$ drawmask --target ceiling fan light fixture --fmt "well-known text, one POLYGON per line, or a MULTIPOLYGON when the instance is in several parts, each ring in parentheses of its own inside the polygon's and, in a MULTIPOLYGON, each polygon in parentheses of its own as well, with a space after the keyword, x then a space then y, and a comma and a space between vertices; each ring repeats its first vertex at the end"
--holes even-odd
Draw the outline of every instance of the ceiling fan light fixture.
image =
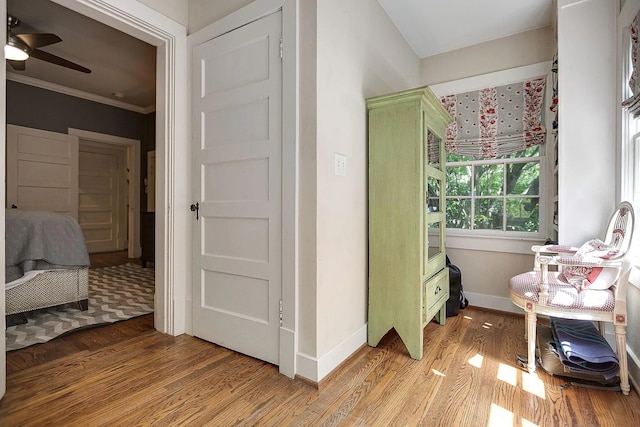
POLYGON ((7 43, 4 48, 5 59, 10 60, 19 61, 23 61, 29 58, 29 49, 17 40, 11 36, 7 38, 7 43))

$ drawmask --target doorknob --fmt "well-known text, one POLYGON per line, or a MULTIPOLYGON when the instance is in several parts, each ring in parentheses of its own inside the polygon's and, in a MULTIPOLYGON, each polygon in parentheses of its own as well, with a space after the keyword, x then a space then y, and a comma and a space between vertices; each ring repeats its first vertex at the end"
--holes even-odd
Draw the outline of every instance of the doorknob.
POLYGON ((195 204, 191 204, 190 209, 192 212, 196 212, 196 220, 199 220, 199 204, 197 201, 195 204))

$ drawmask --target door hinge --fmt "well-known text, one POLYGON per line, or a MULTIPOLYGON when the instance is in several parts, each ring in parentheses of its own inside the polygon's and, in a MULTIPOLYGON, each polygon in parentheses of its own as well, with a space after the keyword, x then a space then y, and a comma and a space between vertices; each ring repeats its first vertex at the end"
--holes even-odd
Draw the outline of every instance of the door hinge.
POLYGON ((284 39, 280 38, 279 43, 279 51, 280 57, 282 60, 283 56, 283 40, 284 39))
POLYGON ((279 302, 279 318, 280 326, 284 325, 283 324, 283 302, 281 299, 279 302))

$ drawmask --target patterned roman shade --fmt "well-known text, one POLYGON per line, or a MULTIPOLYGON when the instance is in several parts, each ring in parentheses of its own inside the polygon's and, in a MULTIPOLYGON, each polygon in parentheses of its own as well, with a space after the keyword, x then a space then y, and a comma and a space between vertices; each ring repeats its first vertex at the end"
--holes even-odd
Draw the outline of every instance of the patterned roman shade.
POLYGON ((631 59, 632 65, 631 75, 629 81, 629 87, 632 93, 632 96, 622 102, 622 106, 626 109, 636 118, 640 115, 640 79, 638 75, 640 71, 638 65, 638 34, 640 23, 640 12, 632 22, 630 29, 631 59))
POLYGON ((545 89, 545 78, 538 79, 442 97, 441 101, 454 120, 446 129, 446 151, 479 159, 490 159, 520 151, 530 146, 543 144, 545 140, 545 130, 541 120, 542 106, 545 89))

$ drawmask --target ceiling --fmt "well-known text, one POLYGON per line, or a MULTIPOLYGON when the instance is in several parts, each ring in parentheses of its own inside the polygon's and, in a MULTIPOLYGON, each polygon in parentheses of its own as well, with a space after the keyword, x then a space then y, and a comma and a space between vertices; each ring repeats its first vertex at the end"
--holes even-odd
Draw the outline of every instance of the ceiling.
MULTIPOLYGON (((123 103, 145 111, 152 111, 155 105, 155 47, 112 28, 47 0, 7 0, 8 13, 20 19, 23 25, 15 29, 14 33, 44 32, 57 34, 63 41, 41 49, 92 69, 92 74, 84 74, 32 58, 27 60, 25 71, 14 71, 7 63, 8 78, 19 81, 20 78, 34 79, 88 93, 116 103, 123 103)), ((531 30, 551 25, 553 0, 377 0, 403 35, 418 57, 422 58, 531 30)))
MULTIPOLYGON (((61 42, 41 48, 41 50, 61 57, 93 70, 90 74, 82 73, 33 58, 27 59, 25 71, 14 71, 7 62, 7 73, 54 84, 73 89, 137 108, 141 111, 153 111, 155 103, 156 48, 146 43, 48 0, 7 0, 7 13, 20 19, 23 23, 18 27, 13 29, 13 33, 53 33, 62 38, 61 42)), ((9 74, 8 79, 14 79, 9 74)))
POLYGON ((551 25, 553 0, 378 0, 386 12, 419 58, 423 58, 489 41, 531 30, 551 25))

